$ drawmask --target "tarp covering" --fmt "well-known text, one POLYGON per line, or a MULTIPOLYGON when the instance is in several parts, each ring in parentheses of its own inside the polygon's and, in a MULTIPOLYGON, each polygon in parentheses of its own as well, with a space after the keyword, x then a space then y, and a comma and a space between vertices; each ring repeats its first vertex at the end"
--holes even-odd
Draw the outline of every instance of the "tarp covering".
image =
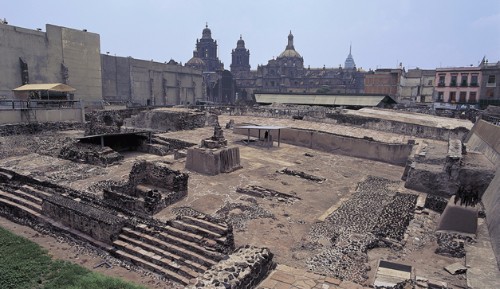
POLYGON ((14 89, 12 90, 15 91, 19 92, 26 91, 45 91, 66 92, 73 92, 77 90, 68 85, 60 83, 48 83, 46 84, 27 84, 14 89))
POLYGON ((343 106, 354 106, 373 107, 381 105, 383 103, 389 104, 396 103, 389 95, 339 95, 317 94, 301 94, 259 93, 255 93, 255 98, 257 103, 266 103, 270 104, 273 103, 290 104, 313 105, 343 106))

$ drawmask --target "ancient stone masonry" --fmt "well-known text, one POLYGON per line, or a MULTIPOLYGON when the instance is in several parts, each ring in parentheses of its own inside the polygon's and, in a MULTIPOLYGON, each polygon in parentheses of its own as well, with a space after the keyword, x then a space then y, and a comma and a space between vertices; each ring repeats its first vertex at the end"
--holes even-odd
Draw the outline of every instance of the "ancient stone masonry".
POLYGON ((68 226, 73 229, 80 231, 88 235, 97 240, 111 244, 112 240, 117 236, 126 221, 121 218, 89 205, 63 196, 53 195, 44 200, 42 204, 42 209, 44 214, 68 226))
POLYGON ((104 200, 111 205, 118 209, 123 208, 133 211, 148 214, 154 214, 158 212, 162 209, 178 201, 187 195, 187 189, 188 175, 175 170, 170 169, 166 164, 158 162, 154 163, 144 161, 135 163, 129 175, 129 179, 128 183, 122 186, 114 186, 104 190, 104 200))
POLYGON ((214 127, 214 133, 212 137, 202 140, 200 147, 189 148, 187 152, 186 169, 196 171, 196 172, 208 175, 216 175, 220 173, 228 173, 241 168, 240 161, 239 147, 227 147, 227 141, 223 135, 223 131, 217 121, 214 127))
POLYGON ((244 187, 237 187, 236 192, 260 198, 275 199, 292 203, 297 200, 298 200, 302 199, 299 197, 283 193, 267 188, 255 185, 248 185, 244 187))
POLYGON ((20 135, 33 134, 49 131, 60 131, 67 130, 82 129, 83 124, 74 122, 47 122, 45 123, 34 122, 30 123, 14 124, 0 125, 0 136, 20 135))
POLYGON ((224 289, 228 288, 235 289, 248 289, 253 288, 263 280, 276 265, 273 261, 273 254, 266 248, 259 248, 247 245, 236 250, 233 254, 229 255, 229 258, 218 263, 208 270, 201 276, 196 279, 195 285, 187 288, 193 289, 202 288, 224 289))
POLYGON ((249 202, 249 204, 241 203, 237 203, 227 202, 215 213, 213 217, 224 220, 228 223, 232 225, 235 230, 240 231, 245 230, 247 222, 252 219, 269 218, 273 219, 275 218, 274 214, 264 209, 256 204, 256 200, 253 199, 254 202, 249 202))
POLYGON ((146 130, 161 131, 161 132, 185 130, 200 128, 205 126, 206 118, 206 114, 201 112, 183 111, 172 111, 160 109, 153 109, 155 110, 145 111, 133 116, 125 121, 125 125, 127 129, 132 128, 146 130))
POLYGON ((278 173, 294 176, 313 181, 320 183, 326 181, 326 178, 315 176, 301 171, 293 170, 286 168, 284 168, 280 170, 275 171, 278 173))
POLYGON ((431 195, 427 195, 424 207, 439 213, 441 214, 444 210, 445 209, 448 202, 449 201, 445 198, 439 196, 431 195))
POLYGON ((62 148, 59 154, 60 158, 78 162, 102 166, 107 166, 119 162, 125 158, 120 154, 109 147, 106 146, 102 147, 98 145, 81 143, 72 143, 62 148))
POLYGON ((355 194, 322 222, 315 224, 303 241, 302 248, 320 249, 320 253, 307 260, 308 268, 315 272, 334 276, 341 279, 362 283, 368 278, 366 273, 369 268, 364 264, 368 261, 367 250, 380 246, 388 246, 398 250, 402 247, 400 243, 409 222, 413 217, 411 208, 415 206, 416 196, 396 193, 388 188, 393 183, 388 180, 370 176, 364 181, 359 184, 355 194))

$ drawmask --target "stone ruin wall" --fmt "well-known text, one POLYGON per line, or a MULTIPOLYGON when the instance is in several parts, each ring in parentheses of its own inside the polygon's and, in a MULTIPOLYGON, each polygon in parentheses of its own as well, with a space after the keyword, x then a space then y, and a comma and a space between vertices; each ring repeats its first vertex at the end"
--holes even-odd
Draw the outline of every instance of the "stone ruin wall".
POLYGON ((170 131, 189 130, 204 127, 207 120, 207 115, 202 112, 193 112, 173 111, 157 109, 157 110, 145 111, 133 116, 125 121, 125 126, 129 128, 142 129, 160 131, 170 131))
MULTIPOLYGON (((451 130, 446 128, 434 127, 391 120, 380 119, 354 115, 349 115, 341 113, 327 113, 325 119, 320 119, 319 122, 331 123, 358 127, 375 130, 407 135, 415 137, 439 140, 447 141, 450 138, 463 140, 469 131, 467 128, 459 127, 451 130)), ((305 120, 312 121, 318 121, 313 118, 304 118, 305 120)))
POLYGON ((209 149, 201 148, 191 148, 187 150, 186 169, 209 175, 216 175, 222 173, 228 173, 241 168, 240 161, 239 147, 229 147, 227 148, 219 149, 214 151, 209 149))
POLYGON ((32 122, 34 123, 10 124, 4 125, 0 125, 0 136, 21 135, 26 135, 35 134, 47 131, 55 131, 74 130, 78 130, 82 129, 84 125, 78 122, 50 122, 44 123, 32 122))
POLYGON ((54 195, 44 200, 42 204, 42 213, 47 216, 71 228, 84 233, 99 241, 106 243, 111 244, 113 239, 119 234, 124 224, 124 220, 114 215, 89 205, 63 196, 54 195))
POLYGON ((259 248, 247 245, 236 250, 230 255, 228 259, 221 261, 213 266, 202 275, 196 279, 195 285, 187 288, 194 289, 200 288, 223 289, 227 288, 242 289, 250 289, 256 286, 267 277, 270 272, 274 269, 276 265, 273 261, 273 254, 266 248, 259 248))
POLYGON ((155 163, 151 162, 142 161, 134 164, 129 176, 129 186, 134 188, 140 184, 148 184, 173 192, 178 192, 183 194, 187 194, 188 186, 188 174, 170 169, 167 164, 156 162, 155 163))
MULTIPOLYGON (((405 165, 413 147, 411 144, 400 144, 379 142, 371 139, 350 137, 326 132, 303 129, 295 128, 286 128, 280 130, 281 142, 293 145, 305 147, 331 153, 379 161, 402 166, 405 165)), ((233 133, 244 135, 248 134, 247 129, 234 129, 233 133)), ((254 137, 258 137, 258 129, 250 129, 250 136, 254 137)), ((272 139, 278 140, 278 131, 271 131, 272 139)))
POLYGON ((138 113, 146 109, 144 108, 133 108, 135 109, 113 110, 108 110, 110 111, 103 110, 86 113, 85 117, 86 121, 85 126, 85 135, 95 135, 113 133, 119 133, 124 123, 125 119, 129 118, 138 113))

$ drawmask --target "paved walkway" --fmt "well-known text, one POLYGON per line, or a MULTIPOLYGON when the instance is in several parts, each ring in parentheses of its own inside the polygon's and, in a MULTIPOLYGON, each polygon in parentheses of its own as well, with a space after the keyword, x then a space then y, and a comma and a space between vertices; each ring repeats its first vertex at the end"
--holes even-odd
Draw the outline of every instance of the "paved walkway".
POLYGON ((319 275, 303 270, 290 267, 283 265, 278 265, 276 269, 256 288, 261 289, 339 289, 361 289, 368 288, 349 281, 342 281, 338 279, 319 275))

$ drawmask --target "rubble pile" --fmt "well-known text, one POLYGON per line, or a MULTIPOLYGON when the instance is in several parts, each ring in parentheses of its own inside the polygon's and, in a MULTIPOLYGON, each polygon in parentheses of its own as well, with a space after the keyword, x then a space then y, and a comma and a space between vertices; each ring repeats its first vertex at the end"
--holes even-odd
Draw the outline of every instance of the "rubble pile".
POLYGON ((432 195, 428 194, 426 199, 424 207, 439 213, 442 214, 447 205, 448 201, 446 198, 440 196, 432 195))
POLYGON ((106 146, 102 147, 98 145, 92 144, 81 143, 77 142, 64 146, 61 150, 59 154, 60 158, 82 163, 104 166, 115 164, 119 162, 124 159, 124 156, 115 151, 109 147, 106 146))
POLYGON ((461 258, 465 257, 465 243, 474 243, 475 241, 473 238, 455 233, 437 233, 436 236, 437 238, 438 248, 436 248, 435 253, 445 256, 457 258, 461 258))
POLYGON ((295 176, 305 179, 313 181, 320 183, 324 182, 327 179, 325 178, 316 176, 300 171, 293 170, 286 168, 284 168, 275 172, 279 173, 284 174, 295 176))
POLYGON ((253 203, 249 204, 237 203, 232 203, 226 202, 212 217, 219 219, 224 219, 228 224, 232 225, 235 230, 240 231, 245 230, 247 221, 254 219, 267 218, 275 218, 274 214, 253 203))
POLYGON ((245 194, 256 197, 270 199, 276 199, 287 202, 292 203, 297 200, 300 200, 300 198, 295 196, 283 193, 267 188, 255 185, 248 185, 244 187, 237 187, 236 192, 243 194, 245 194))
POLYGON ((188 288, 202 288, 227 289, 225 288, 242 289, 253 288, 265 278, 275 266, 273 260, 273 254, 266 248, 260 248, 247 245, 238 249, 225 260, 223 260, 213 266, 201 276, 197 278, 195 285, 188 288))
POLYGON ((354 196, 344 203, 321 223, 315 224, 303 241, 303 248, 321 249, 319 253, 306 261, 308 268, 314 272, 360 283, 364 282, 368 277, 366 273, 370 268, 367 264, 368 259, 367 250, 380 246, 393 246, 400 250, 401 246, 396 240, 401 240, 408 225, 413 216, 413 210, 417 197, 413 195, 401 194, 389 189, 394 182, 386 179, 369 176, 366 180, 360 183, 354 196), (387 241, 394 238, 394 241, 387 241))

